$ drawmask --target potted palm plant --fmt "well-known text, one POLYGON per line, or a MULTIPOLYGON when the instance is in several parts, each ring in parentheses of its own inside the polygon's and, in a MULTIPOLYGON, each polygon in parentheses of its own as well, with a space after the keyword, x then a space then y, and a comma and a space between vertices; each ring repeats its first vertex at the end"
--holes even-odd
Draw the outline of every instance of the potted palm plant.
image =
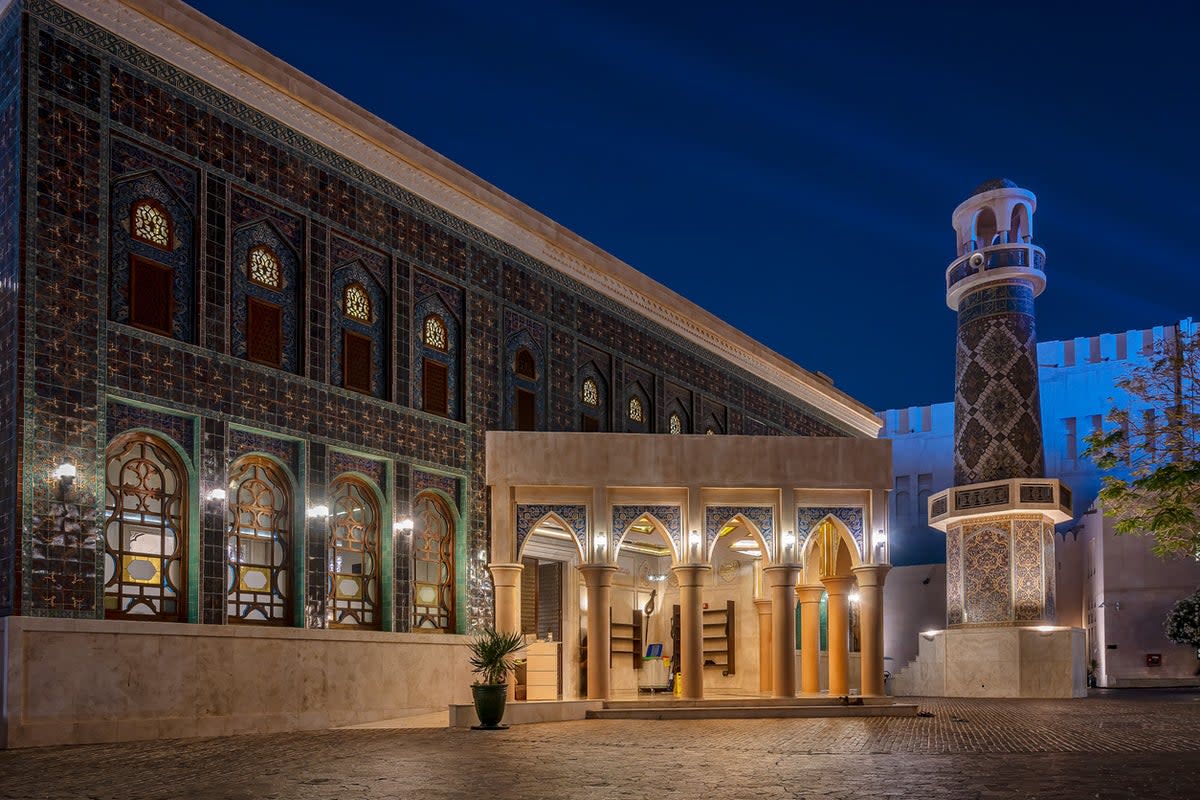
POLYGON ((479 632, 469 644, 471 669, 480 678, 471 685, 475 708, 480 724, 474 729, 487 730, 503 729, 508 727, 500 724, 504 714, 507 694, 506 676, 522 662, 514 655, 525 647, 523 635, 515 632, 502 633, 489 628, 479 632))

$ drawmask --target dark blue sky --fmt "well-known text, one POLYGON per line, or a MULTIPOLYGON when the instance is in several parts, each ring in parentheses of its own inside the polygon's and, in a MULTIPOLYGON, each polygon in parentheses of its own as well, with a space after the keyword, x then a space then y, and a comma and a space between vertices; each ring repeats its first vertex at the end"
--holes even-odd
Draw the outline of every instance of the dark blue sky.
POLYGON ((1038 194, 1034 240, 1047 250, 1049 286, 1038 302, 1039 338, 1048 340, 1145 327, 1200 313, 1200 155, 1199 14, 1186 4, 1025 3, 597 3, 357 2, 194 0, 197 8, 474 172, 809 369, 824 371, 845 391, 877 409, 951 400, 955 314, 944 303, 943 274, 955 250, 949 214, 977 183, 1000 175, 1038 194))

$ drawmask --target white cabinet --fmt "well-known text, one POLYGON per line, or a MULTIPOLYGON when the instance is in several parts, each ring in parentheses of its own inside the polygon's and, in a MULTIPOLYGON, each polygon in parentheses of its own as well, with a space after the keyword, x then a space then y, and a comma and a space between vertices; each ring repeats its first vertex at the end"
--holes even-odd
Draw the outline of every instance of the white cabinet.
POLYGON ((526 697, 527 701, 544 700, 555 700, 559 697, 558 686, 559 642, 534 641, 528 645, 525 652, 526 664, 526 697))

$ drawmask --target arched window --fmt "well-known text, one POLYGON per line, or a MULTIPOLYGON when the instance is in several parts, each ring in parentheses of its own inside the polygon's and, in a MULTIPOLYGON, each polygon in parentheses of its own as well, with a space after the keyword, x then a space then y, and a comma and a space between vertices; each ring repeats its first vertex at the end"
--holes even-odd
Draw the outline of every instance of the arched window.
POLYGON ((153 200, 141 199, 132 204, 130 222, 130 235, 139 241, 166 250, 171 250, 173 238, 172 222, 169 214, 161 204, 153 200))
POLYGON ((291 598, 292 494, 289 482, 278 466, 265 457, 250 455, 237 460, 231 467, 227 543, 227 615, 229 621, 287 625, 291 623, 291 598))
POLYGON ((514 360, 514 371, 517 376, 530 380, 537 380, 537 372, 535 360, 532 354, 529 350, 523 348, 517 351, 514 360))
POLYGON ((997 235, 997 221, 994 213, 991 208, 984 208, 978 213, 975 223, 975 239, 977 248, 992 246, 997 235))
POLYGON ((639 423, 645 423, 645 411, 644 406, 640 397, 634 396, 630 398, 628 406, 628 416, 630 420, 639 423))
POLYGON ((370 298, 365 288, 360 284, 356 282, 347 285, 344 291, 343 302, 343 311, 347 317, 369 325, 372 320, 372 312, 370 298))
POLYGON ((248 277, 252 283, 267 289, 278 290, 282 287, 282 271, 280 261, 274 252, 268 247, 264 245, 255 245, 248 250, 247 263, 248 277))
POLYGON ((333 626, 347 626, 379 629, 380 582, 379 577, 380 508, 374 492, 363 480, 350 476, 343 476, 333 481, 330 491, 332 513, 327 551, 327 595, 328 621, 333 626))
POLYGON ((105 586, 104 604, 106 617, 177 621, 185 620, 187 532, 187 470, 168 444, 155 436, 138 433, 119 437, 109 445, 106 454, 105 586))
POLYGON ((431 314, 425 318, 423 326, 423 342, 428 346, 444 352, 448 346, 448 338, 446 324, 439 315, 431 314))
POLYGON ((713 427, 709 426, 710 427, 706 427, 705 432, 706 435, 715 435, 716 432, 713 427))
POLYGON ((414 504, 413 559, 413 578, 414 630, 453 633, 455 628, 454 584, 455 580, 454 548, 455 544, 455 528, 449 508, 441 498, 431 493, 424 493, 418 496, 414 504))
POLYGON ((598 407, 599 403, 599 391, 598 386, 595 380, 589 377, 585 379, 582 385, 581 399, 584 404, 593 407, 598 407))
POLYGON ((683 425, 682 420, 679 414, 675 412, 672 412, 669 418, 669 432, 673 435, 678 435, 683 433, 683 425))

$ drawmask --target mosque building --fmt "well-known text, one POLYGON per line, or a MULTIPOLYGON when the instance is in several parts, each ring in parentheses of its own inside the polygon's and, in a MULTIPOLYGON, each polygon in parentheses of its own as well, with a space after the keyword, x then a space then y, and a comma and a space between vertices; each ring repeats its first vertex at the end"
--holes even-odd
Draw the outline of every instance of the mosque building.
POLYGON ((686 698, 717 692, 883 694, 882 594, 888 567, 887 521, 891 455, 872 410, 810 373, 176 0, 8 0, 0 3, 0 226, 0 637, 3 641, 3 743, 8 746, 270 731, 366 722, 469 698, 465 634, 491 624, 537 636, 544 657, 517 680, 520 697, 600 698, 679 680, 686 698))

